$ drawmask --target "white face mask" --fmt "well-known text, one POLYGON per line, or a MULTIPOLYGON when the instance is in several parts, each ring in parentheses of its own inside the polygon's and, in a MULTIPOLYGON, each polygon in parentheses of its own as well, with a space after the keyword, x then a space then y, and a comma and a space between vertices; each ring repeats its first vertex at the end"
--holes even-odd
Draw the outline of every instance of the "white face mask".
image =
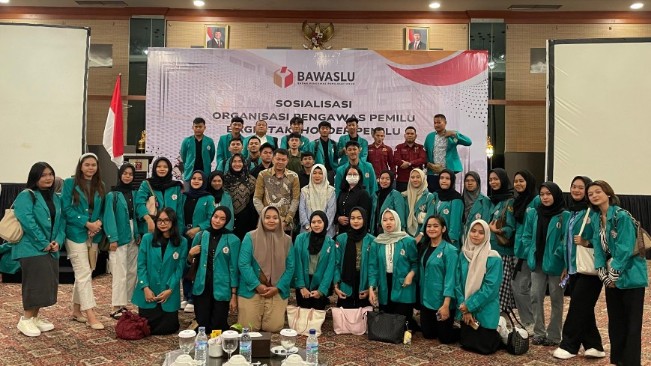
POLYGON ((348 175, 346 176, 346 180, 349 184, 353 185, 356 185, 359 181, 359 176, 357 175, 348 175))

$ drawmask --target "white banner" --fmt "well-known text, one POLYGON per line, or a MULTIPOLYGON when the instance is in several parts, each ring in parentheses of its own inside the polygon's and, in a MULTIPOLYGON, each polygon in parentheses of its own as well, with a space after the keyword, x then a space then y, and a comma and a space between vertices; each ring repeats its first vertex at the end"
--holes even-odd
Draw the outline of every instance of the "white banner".
POLYGON ((447 116, 447 129, 456 130, 473 139, 472 147, 458 147, 465 171, 473 170, 486 177, 486 150, 488 90, 487 51, 358 51, 254 50, 193 49, 150 48, 148 55, 148 77, 146 110, 147 152, 156 156, 166 156, 177 164, 181 140, 192 133, 192 119, 203 116, 207 123, 206 134, 217 141, 219 136, 229 132, 230 119, 237 115, 245 120, 244 135, 251 136, 256 120, 267 120, 270 135, 280 137, 289 133, 289 121, 295 114, 304 118, 305 133, 311 140, 318 137, 318 123, 323 120, 331 122, 334 129, 333 140, 345 133, 345 120, 353 115, 359 119, 360 134, 372 144, 371 129, 380 126, 386 129, 386 144, 393 147, 404 141, 404 128, 414 125, 418 134, 417 142, 422 144, 427 134, 433 131, 433 115, 440 113, 447 116))

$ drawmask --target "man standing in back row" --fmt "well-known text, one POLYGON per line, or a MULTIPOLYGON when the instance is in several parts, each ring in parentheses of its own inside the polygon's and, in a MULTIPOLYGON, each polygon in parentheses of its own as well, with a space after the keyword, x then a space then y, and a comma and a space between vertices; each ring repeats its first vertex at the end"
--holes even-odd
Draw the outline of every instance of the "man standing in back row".
POLYGON ((430 192, 435 192, 440 189, 439 182, 439 173, 446 168, 452 170, 455 174, 463 170, 462 164, 457 149, 457 145, 469 146, 473 143, 470 138, 461 134, 457 131, 446 129, 447 122, 446 117, 442 114, 436 114, 434 117, 434 132, 429 133, 425 140, 424 147, 427 157, 427 176, 428 188, 430 192))

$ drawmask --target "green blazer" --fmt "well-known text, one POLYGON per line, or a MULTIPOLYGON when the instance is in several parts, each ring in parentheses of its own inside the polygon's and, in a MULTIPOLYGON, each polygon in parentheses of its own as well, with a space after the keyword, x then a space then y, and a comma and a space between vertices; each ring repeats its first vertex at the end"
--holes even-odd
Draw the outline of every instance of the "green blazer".
MULTIPOLYGON (((180 151, 180 159, 183 163, 184 170, 183 173, 183 180, 190 180, 194 167, 196 159, 195 137, 193 135, 187 137, 182 141, 180 151)), ((215 157, 216 151, 214 141, 212 138, 204 135, 201 142, 201 153, 203 164, 202 171, 208 175, 211 171, 211 164, 215 157)))
MULTIPOLYGON (((184 223, 183 196, 181 186, 174 186, 174 187, 167 189, 163 192, 161 191, 153 190, 157 202, 158 210, 168 207, 174 210, 177 216, 178 222, 177 222, 179 230, 182 232, 185 226, 184 223)), ((144 219, 148 214, 146 206, 147 199, 151 196, 151 189, 147 180, 144 180, 141 184, 136 194, 134 199, 136 207, 136 214, 139 219, 144 219)))
MULTIPOLYGON (((361 171, 363 175, 363 184, 365 188, 372 198, 378 190, 377 182, 374 169, 372 165, 364 160, 360 159, 358 167, 361 171)), ((351 165, 346 162, 345 164, 340 162, 340 163, 335 175, 335 187, 336 195, 338 196, 340 191, 342 181, 345 179, 346 171, 351 165)))
POLYGON ((51 241, 57 242, 60 248, 63 247, 66 234, 66 224, 62 209, 62 201, 58 194, 53 194, 52 197, 55 209, 54 222, 52 222, 49 209, 40 191, 23 190, 16 198, 14 204, 14 213, 23 230, 23 235, 20 241, 12 245, 14 249, 10 251, 12 259, 16 260, 21 258, 25 258, 46 255, 50 255, 55 258, 59 258, 59 251, 51 253, 42 251, 49 245, 51 241))
MULTIPOLYGON (((253 297, 256 293, 255 289, 261 284, 259 280, 260 266, 257 262, 253 254, 253 243, 249 232, 244 237, 240 251, 238 264, 239 263, 240 278, 238 290, 238 295, 249 299, 253 297)), ((278 283, 272 285, 278 288, 281 299, 287 299, 290 292, 290 284, 294 276, 295 266, 295 251, 291 247, 287 255, 285 272, 280 277, 278 283)))
MULTIPOLYGON (((214 197, 211 195, 207 195, 199 198, 193 212, 192 220, 192 224, 193 228, 198 227, 202 230, 206 230, 210 226, 210 222, 213 212, 215 208, 214 197)), ((185 205, 188 197, 184 194, 182 196, 182 207, 186 206, 185 205)), ((182 231, 184 234, 189 230, 185 226, 182 231)), ((183 219, 189 224, 191 221, 183 219)), ((231 215, 232 217, 232 210, 231 215)))
POLYGON ((468 232, 473 221, 481 219, 489 223, 490 219, 491 207, 491 203, 488 197, 480 193, 480 194, 473 204, 469 212, 468 217, 465 218, 464 228, 462 234, 462 236, 464 239, 468 232))
POLYGON ((422 306, 435 311, 439 309, 443 304, 445 297, 451 297, 450 308, 451 310, 455 309, 455 291, 459 250, 452 244, 442 241, 428 259, 427 263, 423 263, 424 256, 418 259, 419 269, 420 299, 422 306))
MULTIPOLYGON (((134 230, 132 230, 129 217, 128 204, 126 199, 123 193, 118 191, 112 191, 106 194, 106 204, 103 221, 103 226, 109 243, 113 242, 117 242, 119 246, 125 245, 129 243, 133 240, 137 240, 141 235, 137 218, 133 220, 134 230)), ((134 216, 137 216, 135 210, 135 199, 137 191, 133 191, 132 196, 134 199, 134 216)))
POLYGON ((325 167, 326 155, 332 169, 336 171, 339 165, 339 156, 337 150, 337 142, 329 138, 327 145, 329 150, 326 152, 323 151, 323 147, 321 143, 320 138, 319 138, 312 141, 312 146, 316 164, 323 164, 325 167))
MULTIPOLYGON (((564 210, 562 213, 551 218, 547 231, 546 240, 541 268, 544 273, 553 276, 560 276, 566 267, 565 256, 566 245, 565 240, 569 221, 570 213, 564 210)), ((536 209, 532 209, 527 211, 525 219, 526 223, 522 237, 522 243, 529 268, 533 271, 537 268, 536 257, 536 240, 538 213, 536 209)))
POLYGON ((6 243, 0 245, 0 272, 8 274, 15 274, 20 268, 20 261, 12 259, 12 251, 15 246, 14 244, 6 243))
MULTIPOLYGON (((339 164, 340 166, 348 164, 348 158, 345 152, 345 147, 347 142, 351 140, 350 135, 346 134, 341 137, 337 143, 337 151, 340 158, 339 164)), ((360 151, 359 160, 367 163, 368 151, 368 141, 363 137, 358 134, 358 140, 357 140, 360 145, 360 151)))
POLYGON ((326 236, 325 240, 319 254, 318 262, 311 281, 309 281, 309 272, 310 254, 308 249, 310 233, 306 232, 298 235, 295 241, 294 247, 296 263, 295 274, 295 287, 299 289, 306 288, 311 291, 318 290, 322 296, 328 296, 330 292, 330 288, 334 277, 336 253, 334 240, 326 236))
MULTIPOLYGON (((404 200, 402 195, 398 190, 393 189, 387 196, 379 211, 380 215, 388 208, 393 210, 397 212, 402 221, 400 222, 405 222, 406 217, 404 200)), ((378 202, 378 191, 376 194, 372 196, 373 201, 372 208, 372 212, 367 214, 371 217, 370 218, 371 225, 369 227, 371 232, 376 232, 376 225, 379 227, 377 232, 379 233, 383 232, 381 225, 381 217, 376 217, 376 214, 378 202)))
MULTIPOLYGON (((234 227, 234 212, 231 195, 225 189, 222 195, 221 202, 214 202, 214 205, 213 211, 214 213, 214 208, 221 206, 224 206, 230 209, 231 217, 232 217, 226 225, 226 229, 233 231, 234 227)), ((213 201, 214 201, 214 197, 213 196, 213 201)))
POLYGON ((402 303, 416 303, 416 290, 415 281, 417 281, 417 276, 414 277, 414 282, 410 285, 406 287, 402 287, 405 277, 410 271, 414 271, 417 275, 418 268, 416 242, 412 237, 405 237, 397 242, 394 247, 393 260, 394 267, 393 270, 392 285, 387 283, 386 270, 386 245, 378 244, 375 240, 371 246, 369 268, 369 287, 378 287, 379 297, 379 303, 385 306, 388 302, 388 286, 391 285, 391 301, 402 303))
MULTIPOLYGON (((445 167, 457 173, 463 170, 462 164, 457 149, 457 145, 467 146, 471 146, 472 142, 470 138, 462 134, 457 132, 456 136, 448 137, 448 141, 446 150, 445 167)), ((434 163, 434 158, 435 142, 436 130, 427 135, 424 143, 424 147, 427 157, 427 162, 434 163)), ((433 171, 427 169, 427 175, 434 175, 433 171)))
MULTIPOLYGON (((568 233, 566 230, 565 245, 565 253, 564 257, 566 266, 568 273, 572 274, 576 273, 577 268, 576 261, 576 246, 573 239, 575 235, 579 234, 582 224, 584 218, 587 210, 580 210, 582 211, 570 212, 570 221, 574 216, 574 223, 572 227, 567 226, 568 233)), ((599 214, 592 209, 589 214, 589 217, 581 237, 589 242, 591 247, 594 248, 595 244, 600 246, 600 242, 592 243, 594 236, 593 226, 591 225, 592 221, 599 221, 599 214)))
MULTIPOLYGON (((460 254, 458 259, 456 290, 456 300, 458 304, 465 304, 468 310, 480 324, 482 328, 493 329, 497 329, 500 316, 499 289, 503 279, 502 260, 499 256, 488 256, 486 264, 486 272, 480 288, 467 299, 465 297, 465 288, 468 272, 469 262, 464 254, 460 254)), ((461 312, 456 312, 457 319, 461 319, 462 315, 461 312)))
MULTIPOLYGON (((414 215, 425 214, 423 220, 426 220, 429 207, 432 201, 432 194, 425 190, 418 200, 416 201, 414 215)), ((407 230, 408 217, 410 213, 409 203, 408 200, 407 193, 406 191, 401 194, 403 199, 404 216, 400 217, 403 231, 404 231, 411 235, 416 236, 420 233, 422 228, 422 224, 419 224, 416 233, 409 233, 407 230)))
MULTIPOLYGON (((629 214, 624 210, 617 206, 610 206, 607 211, 605 232, 607 233, 607 244, 612 257, 610 267, 621 272, 619 279, 615 282, 615 286, 620 289, 628 289, 646 287, 648 286, 648 279, 646 259, 637 255, 633 255, 633 251, 637 234, 635 225, 629 214)), ((601 247, 600 232, 600 224, 599 220, 592 220, 594 238, 591 243, 600 243, 594 246, 595 262, 595 268, 599 269, 606 266, 606 255, 601 247)))
MULTIPOLYGON (((88 230, 85 226, 87 222, 94 222, 102 219, 103 213, 103 203, 104 199, 96 192, 94 198, 94 208, 92 214, 89 218, 89 202, 80 187, 75 185, 74 178, 68 178, 64 180, 61 197, 64 216, 66 224, 65 227, 66 238, 77 243, 83 243, 89 238, 87 234, 88 230), (79 194, 79 200, 78 204, 73 204, 73 189, 79 194)), ((93 237, 93 243, 99 243, 104 235, 98 234, 93 237)))
POLYGON ((137 273, 137 283, 132 298, 132 303, 140 308, 151 309, 155 308, 157 304, 156 302, 149 303, 145 301, 144 288, 149 287, 153 292, 156 295, 167 289, 171 289, 172 293, 168 299, 162 305, 162 309, 166 312, 176 312, 180 307, 180 281, 186 264, 188 249, 187 240, 181 236, 180 246, 176 247, 170 243, 168 244, 163 258, 160 247, 154 247, 152 244, 154 234, 148 233, 144 235, 139 247, 137 273))
MULTIPOLYGON (((212 279, 207 279, 213 283, 213 298, 217 301, 230 301, 233 288, 237 288, 239 283, 238 258, 239 254, 240 240, 233 234, 229 233, 222 235, 215 251, 213 262, 213 274, 212 279)), ((201 252, 199 256, 199 265, 194 282, 192 293, 195 295, 201 295, 205 288, 208 253, 210 242, 210 231, 204 231, 194 237, 192 246, 201 245, 201 252)))
MULTIPOLYGON (((455 199, 451 201, 440 201, 437 193, 433 193, 426 215, 426 217, 437 214, 444 218, 447 225, 447 231, 450 238, 451 242, 455 247, 460 248, 462 238, 464 206, 463 200, 459 199, 455 199)), ((425 228, 425 222, 420 227, 420 232, 424 232, 425 228)))
MULTIPOLYGON (((304 135, 301 135, 300 140, 299 151, 302 152, 311 152, 312 150, 312 146, 310 141, 309 138, 304 135)), ((288 135, 286 135, 281 138, 280 144, 280 148, 289 150, 288 143, 288 135)))
POLYGON ((539 196, 535 196, 535 197, 529 204, 525 212, 525 216, 522 224, 518 223, 516 219, 515 223, 516 227, 514 246, 514 254, 517 258, 522 259, 527 259, 527 254, 524 246, 522 243, 522 236, 525 227, 527 223, 526 220, 526 215, 529 211, 534 210, 538 207, 541 203, 539 196))
MULTIPOLYGON (((217 146, 216 161, 217 167, 223 166, 226 160, 231 157, 231 152, 230 154, 229 148, 230 142, 233 137, 231 132, 225 134, 220 136, 217 146)), ((248 139, 244 135, 240 135, 244 147, 246 147, 245 143, 248 139)), ((206 171, 207 175, 210 170, 206 171)))
MULTIPOLYGON (((335 284, 339 283, 339 289, 347 295, 345 296, 352 296, 353 289, 352 284, 342 282, 341 275, 343 271, 344 263, 344 255, 347 243, 347 233, 342 233, 335 238, 336 258, 335 269, 333 283, 335 284)), ((359 291, 364 291, 369 289, 368 281, 369 271, 368 273, 371 245, 375 238, 372 234, 366 234, 362 241, 361 249, 360 268, 360 276, 359 291)))
MULTIPOLYGON (((243 155, 245 158, 249 158, 248 149, 248 145, 250 138, 255 135, 253 135, 245 138, 244 140, 243 155)), ((272 147, 276 148, 277 142, 277 137, 269 136, 271 135, 266 135, 267 139, 267 143, 269 143, 272 147)))
MULTIPOLYGON (((503 213, 506 207, 506 225, 501 229, 505 232, 503 235, 510 239, 515 233, 515 219, 513 213, 513 199, 508 199, 492 205, 490 218, 488 222, 501 219, 503 213)), ((495 234, 491 232, 491 237, 490 241, 492 249, 498 252, 502 256, 514 256, 514 247, 509 247, 500 245, 495 234)))

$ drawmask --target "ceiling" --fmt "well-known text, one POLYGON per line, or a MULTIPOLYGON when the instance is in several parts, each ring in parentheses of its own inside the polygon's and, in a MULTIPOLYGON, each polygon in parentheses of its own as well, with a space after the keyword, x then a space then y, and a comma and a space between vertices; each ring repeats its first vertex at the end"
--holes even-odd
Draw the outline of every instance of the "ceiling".
MULTIPOLYGON (((431 11, 428 7, 430 0, 324 0, 320 1, 308 0, 205 0, 204 9, 266 10, 338 11, 431 11)), ((441 4, 439 11, 475 11, 482 10, 505 11, 512 5, 563 5, 558 11, 631 11, 629 7, 635 0, 438 0, 441 4)), ((122 0, 130 7, 183 8, 195 9, 191 0, 122 0)), ((74 0, 10 0, 9 4, 0 6, 77 7, 81 7, 74 0)), ((103 6, 91 6, 96 9, 103 6)), ((651 8, 651 3, 647 6, 651 8)))

